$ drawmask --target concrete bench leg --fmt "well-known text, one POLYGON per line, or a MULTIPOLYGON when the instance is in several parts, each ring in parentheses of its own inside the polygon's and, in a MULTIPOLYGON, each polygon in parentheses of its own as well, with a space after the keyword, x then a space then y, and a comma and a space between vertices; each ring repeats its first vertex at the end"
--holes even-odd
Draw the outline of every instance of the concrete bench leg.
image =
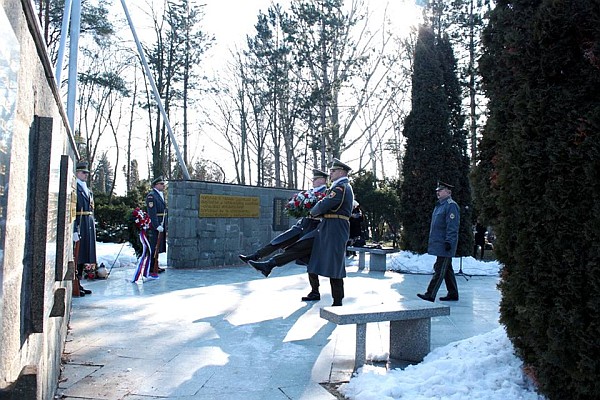
POLYGON ((365 267, 365 253, 361 251, 362 252, 358 252, 359 254, 359 269, 364 269, 365 267))
POLYGON ((431 323, 431 318, 418 319, 401 321, 390 321, 390 358, 394 358, 400 360, 419 362, 429 353, 430 349, 431 323))
POLYGON ((356 325, 356 341, 355 362, 354 371, 363 366, 366 358, 366 323, 360 323, 356 325))
POLYGON ((376 254, 370 253, 370 265, 369 270, 372 271, 386 271, 386 254, 376 254))

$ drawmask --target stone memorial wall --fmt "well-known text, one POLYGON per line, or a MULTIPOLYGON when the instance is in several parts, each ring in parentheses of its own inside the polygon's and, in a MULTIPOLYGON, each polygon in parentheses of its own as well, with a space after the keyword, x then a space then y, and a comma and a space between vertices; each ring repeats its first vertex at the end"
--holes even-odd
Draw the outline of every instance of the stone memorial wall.
POLYGON ((285 205, 290 197, 299 190, 280 189, 197 181, 168 181, 168 246, 167 257, 169 268, 199 268, 241 265, 238 254, 252 252, 292 225, 297 221, 284 213, 285 205))

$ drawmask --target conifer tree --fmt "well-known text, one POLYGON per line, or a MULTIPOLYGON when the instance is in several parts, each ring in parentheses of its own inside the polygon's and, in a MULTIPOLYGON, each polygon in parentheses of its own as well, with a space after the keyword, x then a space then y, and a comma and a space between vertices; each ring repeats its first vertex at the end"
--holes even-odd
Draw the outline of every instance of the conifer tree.
POLYGON ((403 181, 401 187, 401 204, 400 211, 403 228, 402 245, 408 250, 423 253, 427 251, 428 237, 432 210, 436 200, 434 188, 439 180, 456 186, 453 195, 461 207, 461 214, 465 213, 465 220, 461 222, 461 232, 459 248, 465 252, 471 253, 472 239, 470 216, 470 192, 468 180, 468 157, 466 153, 466 132, 464 128, 464 118, 460 111, 460 88, 455 74, 456 62, 447 38, 436 37, 430 27, 422 26, 419 30, 414 59, 414 69, 412 83, 412 109, 405 122, 404 133, 406 140, 406 149, 403 161, 403 181))
POLYGON ((596 210, 600 201, 600 185, 598 181, 600 145, 600 10, 597 3, 588 0, 556 1, 498 1, 484 35, 485 52, 481 64, 484 88, 489 98, 489 117, 480 147, 481 157, 475 176, 479 204, 493 223, 497 237, 494 251, 503 265, 501 288, 501 319, 513 344, 538 383, 540 391, 550 399, 600 399, 599 368, 600 300, 600 215, 596 210))

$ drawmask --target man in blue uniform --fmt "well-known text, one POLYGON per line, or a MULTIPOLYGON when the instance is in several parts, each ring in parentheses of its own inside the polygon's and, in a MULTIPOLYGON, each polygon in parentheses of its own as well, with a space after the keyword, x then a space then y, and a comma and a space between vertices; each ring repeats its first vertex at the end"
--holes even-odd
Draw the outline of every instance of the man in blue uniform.
MULTIPOLYGON (((303 217, 296 224, 286 231, 277 236, 269 243, 250 255, 238 255, 243 262, 249 263, 267 277, 274 266, 283 265, 288 262, 299 259, 298 254, 305 254, 306 250, 303 243, 287 251, 285 256, 279 257, 278 263, 274 262, 272 267, 266 267, 259 264, 260 268, 256 268, 255 263, 279 249, 286 249, 304 236, 315 230, 321 219, 310 217, 303 217), (301 251, 296 254, 293 249, 301 251)), ((328 174, 318 169, 313 169, 313 175, 312 179, 313 187, 310 191, 317 193, 325 192, 328 174)), ((311 286, 311 292, 306 296, 302 297, 302 301, 313 301, 320 300, 318 275, 309 273, 309 282, 311 286)), ((311 254, 309 252, 306 257, 311 254)))
POLYGON ((308 267, 308 272, 314 274, 330 278, 333 301, 333 306, 341 306, 344 295, 343 277, 346 277, 345 260, 346 245, 349 238, 350 225, 349 220, 352 212, 354 199, 353 189, 349 183, 348 176, 351 168, 336 158, 332 160, 329 173, 332 183, 324 198, 316 204, 311 211, 311 216, 323 218, 317 229, 308 267))
POLYGON ((95 222, 93 214, 94 208, 94 203, 93 194, 88 187, 86 182, 89 176, 88 162, 78 162, 76 165, 77 190, 76 213, 74 224, 73 242, 79 242, 79 248, 77 256, 77 272, 80 296, 85 296, 85 294, 91 294, 92 290, 84 289, 80 284, 85 264, 96 264, 96 237, 95 222))
MULTIPOLYGON (((152 181, 152 190, 146 195, 146 206, 148 215, 151 221, 151 225, 148 231, 148 239, 152 256, 154 260, 155 252, 162 253, 166 252, 167 216, 167 211, 166 202, 164 197, 165 181, 161 176, 152 181), (157 248, 159 233, 162 233, 160 242, 157 248)), ((151 278, 157 278, 152 268, 149 269, 153 272, 150 275, 151 278)), ((165 269, 159 267, 158 272, 160 273, 165 271, 165 269)))
POLYGON ((436 191, 438 201, 433 211, 428 244, 428 253, 437 257, 434 267, 434 274, 429 284, 425 294, 417 294, 418 297, 427 301, 434 302, 443 279, 447 289, 447 295, 439 298, 442 301, 457 301, 459 297, 457 285, 452 265, 452 258, 456 252, 458 241, 458 235, 460 223, 460 213, 458 204, 451 197, 453 186, 443 182, 439 182, 436 191))

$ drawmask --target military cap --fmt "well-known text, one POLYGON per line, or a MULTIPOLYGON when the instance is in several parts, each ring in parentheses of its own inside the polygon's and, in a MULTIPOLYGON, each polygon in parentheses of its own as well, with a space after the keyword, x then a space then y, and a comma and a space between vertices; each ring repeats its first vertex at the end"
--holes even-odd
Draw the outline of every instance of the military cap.
POLYGON ((85 172, 89 173, 88 163, 84 161, 79 161, 81 162, 77 162, 76 167, 76 172, 85 172))
POLYGON ((447 189, 451 190, 454 189, 454 186, 444 182, 440 181, 438 181, 436 189, 436 191, 438 190, 447 189))
POLYGON ((152 183, 152 186, 154 186, 160 183, 164 183, 164 180, 162 176, 160 177, 158 177, 154 179, 151 183, 152 183))
POLYGON ((334 158, 331 163, 329 167, 331 169, 340 169, 344 170, 348 172, 351 171, 351 167, 350 167, 346 164, 340 161, 339 159, 335 158, 334 158))
POLYGON ((315 168, 314 170, 313 168, 313 179, 322 178, 328 178, 329 174, 325 172, 315 168))

